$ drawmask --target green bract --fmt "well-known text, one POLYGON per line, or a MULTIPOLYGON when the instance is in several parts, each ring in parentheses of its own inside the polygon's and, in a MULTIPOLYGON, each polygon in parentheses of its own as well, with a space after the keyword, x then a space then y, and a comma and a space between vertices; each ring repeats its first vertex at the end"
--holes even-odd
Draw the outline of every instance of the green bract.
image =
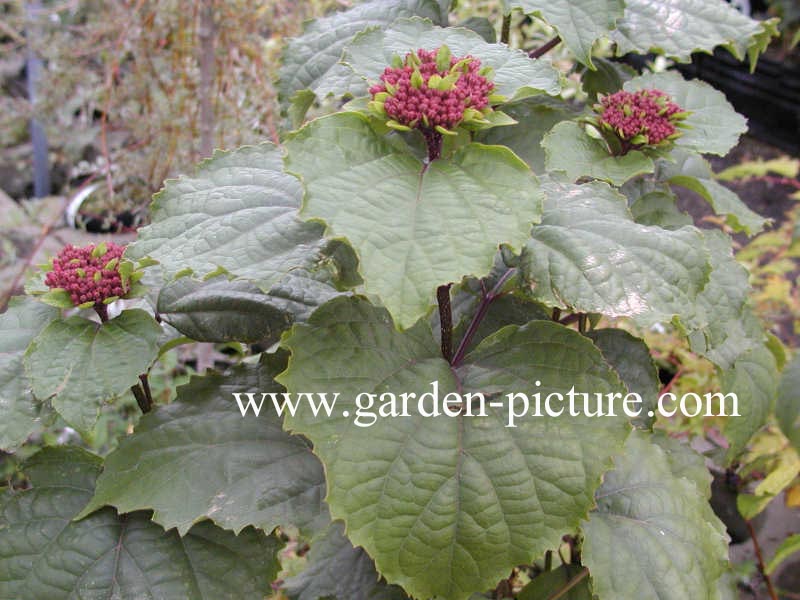
MULTIPOLYGON (((16 487, 0 493, 0 599, 107 598, 202 600, 271 598, 275 587, 292 600, 469 600, 515 596, 519 600, 720 600, 731 596, 725 531, 709 506, 710 476, 704 458, 683 441, 653 431, 662 390, 682 387, 670 370, 683 355, 705 366, 703 385, 738 396, 739 416, 714 420, 728 440, 712 458, 732 472, 774 413, 790 443, 798 446, 798 360, 789 361, 750 308, 748 272, 735 259, 730 233, 753 236, 768 224, 716 178, 703 154, 725 155, 746 131, 746 122, 714 87, 671 71, 640 74, 613 60, 612 52, 655 52, 680 60, 721 46, 754 60, 772 36, 774 23, 752 21, 721 0, 504 0, 498 22, 471 13, 458 27, 447 0, 367 0, 314 21, 284 48, 278 93, 285 120, 279 142, 215 152, 191 174, 167 181, 151 205, 151 219, 125 253, 120 274, 146 288, 146 297, 85 311, 66 290, 13 300, 0 319, 0 451, 19 453, 20 473, 4 471, 16 487), (173 394, 168 382, 151 394, 175 347, 188 342, 223 343, 210 355, 220 369, 195 374, 173 394), (552 26, 562 61, 516 47, 522 13, 552 26), (677 205, 676 186, 695 191, 720 217, 699 227, 677 205), (680 351, 652 352, 663 331, 680 351), (578 403, 552 415, 549 403, 572 396, 578 403), (623 411, 623 398, 641 398, 638 414, 623 411), (95 453, 61 442, 77 438, 95 453), (508 578, 517 567, 533 581, 508 578), (116 409, 124 426, 106 417, 116 409)), ((75 286, 79 263, 68 263, 63 282, 75 286)), ((32 296, 47 291, 35 277, 26 286, 32 296)))

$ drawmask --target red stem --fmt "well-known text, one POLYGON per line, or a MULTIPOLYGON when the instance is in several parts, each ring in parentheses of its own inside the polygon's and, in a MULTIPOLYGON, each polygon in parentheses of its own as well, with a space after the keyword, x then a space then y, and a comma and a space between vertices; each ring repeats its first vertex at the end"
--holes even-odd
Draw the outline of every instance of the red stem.
POLYGON ((561 42, 560 36, 556 36, 550 40, 542 46, 534 50, 529 53, 529 57, 533 59, 539 58, 551 50, 561 42))
POLYGON ((752 540, 757 560, 758 569, 766 585, 771 600, 778 600, 778 596, 769 576, 766 572, 765 562, 764 561, 762 552, 754 529, 750 520, 745 520, 748 530, 752 540))
POLYGON ((461 341, 451 362, 452 367, 458 366, 463 358, 470 343, 486 314, 492 302, 501 295, 500 291, 505 283, 517 272, 517 268, 509 268, 503 275, 489 293, 484 293, 482 297, 478 308, 464 336, 461 341))

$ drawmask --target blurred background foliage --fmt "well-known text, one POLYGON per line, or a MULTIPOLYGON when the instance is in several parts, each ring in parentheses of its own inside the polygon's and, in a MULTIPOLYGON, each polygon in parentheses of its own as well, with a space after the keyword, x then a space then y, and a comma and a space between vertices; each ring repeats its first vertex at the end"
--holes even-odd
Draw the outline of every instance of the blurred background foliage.
POLYGON ((4 154, 0 179, 11 197, 30 196, 24 174, 30 171, 28 120, 35 114, 48 135, 55 194, 93 178, 111 177, 103 185, 113 193, 113 207, 142 208, 167 177, 186 171, 209 153, 204 134, 211 131, 211 147, 225 148, 277 138, 277 100, 273 84, 283 39, 300 33, 304 20, 346 5, 335 0, 287 2, 280 0, 111 0, 44 1, 39 9, 26 9, 24 1, 0 1, 0 147, 18 149, 4 154), (43 59, 44 67, 35 104, 29 102, 24 88, 26 39, 32 39, 34 52, 43 59), (18 186, 8 179, 20 179, 18 186))

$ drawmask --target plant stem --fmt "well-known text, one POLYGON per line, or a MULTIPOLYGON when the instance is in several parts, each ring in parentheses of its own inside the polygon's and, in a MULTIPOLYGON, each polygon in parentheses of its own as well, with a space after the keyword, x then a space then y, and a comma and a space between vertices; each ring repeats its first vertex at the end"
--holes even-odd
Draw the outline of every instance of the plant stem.
POLYGON ((579 322, 582 315, 582 313, 572 313, 559 320, 558 322, 563 325, 567 326, 573 323, 579 322))
POLYGON ((684 372, 684 368, 681 364, 676 372, 665 386, 663 386, 659 394, 659 396, 669 393, 676 382, 679 378, 684 372))
POLYGON ((487 312, 491 303, 500 295, 500 291, 507 281, 517 272, 517 268, 510 268, 504 273, 490 292, 483 294, 477 310, 472 319, 464 336, 461 341, 451 362, 452 367, 458 366, 463 358, 470 343, 487 312))
POLYGON ((148 410, 152 409, 153 402, 151 389, 149 385, 148 375, 149 374, 145 373, 139 376, 139 377, 143 391, 148 403, 148 410))
POLYGON ((565 586, 548 596, 547 600, 557 600, 561 598, 576 586, 584 579, 588 576, 589 572, 588 568, 584 567, 581 572, 569 581, 565 586))
POLYGON ((745 521, 752 540, 757 560, 758 569, 766 585, 771 600, 778 600, 778 596, 774 588, 770 577, 766 572, 765 564, 759 542, 755 531, 750 520, 746 519, 745 521))
POLYGON ((510 39, 511 14, 509 13, 503 17, 501 32, 501 43, 508 44, 510 39))
POLYGON ((102 323, 108 322, 108 309, 107 305, 103 304, 95 304, 94 307, 95 312, 97 313, 102 323))
POLYGON ((548 550, 545 555, 545 562, 544 569, 547 573, 548 572, 552 570, 552 561, 553 555, 552 551, 548 550))
POLYGON ((148 400, 144 392, 139 384, 134 384, 130 389, 136 399, 138 405, 143 414, 147 413, 152 409, 152 404, 148 400))
POLYGON ((453 354, 452 335, 452 314, 450 294, 450 284, 437 287, 437 300, 439 311, 441 339, 441 349, 444 359, 450 362, 453 354))
POLYGON ((588 318, 586 314, 581 314, 579 317, 578 324, 578 328, 580 333, 585 333, 587 329, 588 318))
POLYGON ((429 163, 436 159, 440 158, 443 144, 443 135, 434 129, 427 128, 423 128, 422 131, 425 138, 428 150, 428 159, 429 163))
POLYGON ((561 42, 560 36, 556 36, 542 46, 529 52, 529 57, 534 59, 538 58, 542 56, 551 50, 561 42))

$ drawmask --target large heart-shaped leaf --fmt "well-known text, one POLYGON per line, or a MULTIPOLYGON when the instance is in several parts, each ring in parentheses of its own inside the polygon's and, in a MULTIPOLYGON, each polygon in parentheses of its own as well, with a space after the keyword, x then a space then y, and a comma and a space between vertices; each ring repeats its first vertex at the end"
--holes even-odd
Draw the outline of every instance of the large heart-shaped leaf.
POLYGON ((279 568, 277 554, 281 545, 275 537, 250 529, 235 535, 206 522, 195 526, 182 538, 174 531, 166 532, 149 520, 149 514, 141 512, 119 516, 111 509, 105 509, 81 521, 72 520, 92 496, 95 480, 102 464, 100 458, 76 447, 45 448, 25 467, 33 485, 32 489, 0 496, 0 597, 17 600, 70 600, 78 598, 154 598, 192 600, 249 600, 266 596, 279 568))
POLYGON ((207 518, 236 533, 251 525, 268 532, 279 526, 294 526, 313 531, 327 523, 327 510, 322 503, 325 487, 322 467, 305 441, 282 431, 282 420, 268 399, 264 402, 260 414, 241 415, 234 392, 246 407, 250 393, 259 405, 264 393, 280 393, 284 389, 273 381, 272 375, 285 367, 285 361, 272 358, 257 366, 238 367, 225 376, 214 374, 194 378, 179 390, 175 401, 143 417, 133 434, 123 439, 118 448, 107 457, 94 497, 82 514, 89 514, 105 505, 112 505, 122 512, 146 509, 154 510, 153 520, 168 529, 176 527, 182 536, 198 521, 207 518))
POLYGON ((378 575, 373 561, 362 548, 355 548, 345 535, 343 523, 335 520, 322 532, 311 540, 307 567, 300 574, 286 580, 282 586, 286 593, 292 600, 316 600, 327 598, 354 600, 405 600, 409 598, 399 586, 389 585, 378 575))
POLYGON ((532 238, 523 251, 521 267, 532 284, 534 295, 547 304, 582 312, 597 312, 612 316, 629 316, 643 322, 668 321, 675 315, 691 314, 693 302, 707 281, 709 265, 702 237, 692 226, 672 231, 640 225, 634 222, 627 208, 626 199, 606 184, 594 182, 578 186, 554 183, 544 186, 546 197, 542 222, 533 228, 532 238))
POLYGON ((715 213, 726 216, 726 223, 735 231, 741 231, 751 235, 759 233, 769 221, 747 207, 735 192, 716 181, 709 163, 701 156, 692 152, 676 149, 672 154, 673 161, 660 161, 657 171, 657 179, 687 188, 697 193, 710 204, 715 213))
POLYGON ((538 219, 540 204, 539 184, 527 166, 505 147, 470 144, 460 149, 452 158, 424 163, 390 143, 385 136, 373 130, 368 119, 359 113, 339 113, 310 122, 287 142, 287 167, 301 176, 308 190, 301 215, 325 221, 330 236, 346 238, 357 254, 366 292, 377 294, 401 327, 408 327, 425 314, 434 301, 436 287, 469 275, 487 274, 500 244, 520 245, 527 236, 531 223, 538 219))
POLYGON ((637 394, 643 401, 641 405, 641 414, 631 421, 638 426, 649 427, 654 421, 660 387, 658 373, 647 346, 642 340, 621 329, 597 329, 586 334, 601 351, 605 360, 619 375, 629 392, 637 394))
POLYGON ((517 7, 527 14, 535 14, 542 17, 555 28, 563 41, 579 61, 593 67, 591 54, 595 41, 608 36, 615 25, 618 18, 622 17, 625 4, 624 0, 503 0, 507 12, 517 7))
POLYGON ((713 477, 706 465, 706 459, 703 455, 692 449, 688 442, 683 442, 676 438, 671 437, 663 431, 656 431, 648 438, 651 442, 657 444, 665 454, 668 464, 673 475, 684 478, 695 484, 696 488, 706 499, 710 499, 712 494, 711 487, 713 477))
POLYGON ((782 431, 798 451, 800 451, 800 354, 784 367, 781 377, 779 392, 776 405, 776 416, 782 431))
POLYGON ((748 272, 733 256, 730 238, 721 232, 709 230, 704 232, 705 245, 710 252, 711 271, 708 283, 696 298, 691 310, 680 320, 689 338, 692 350, 706 357, 723 369, 729 369, 740 356, 749 350, 762 344, 764 336, 763 328, 753 314, 747 302, 750 289, 748 272))
POLYGON ((630 52, 646 53, 654 51, 688 63, 693 52, 700 51, 711 52, 718 46, 724 46, 741 60, 747 54, 753 64, 759 53, 765 50, 772 36, 778 35, 774 21, 756 21, 744 15, 724 0, 625 0, 624 17, 617 22, 617 29, 611 36, 617 43, 617 54, 621 56, 630 52))
POLYGON ((717 598, 717 584, 727 558, 727 538, 724 527, 714 514, 705 496, 695 484, 674 471, 668 457, 659 445, 652 443, 647 434, 636 432, 628 438, 624 454, 616 460, 616 468, 605 475, 603 484, 596 493, 597 507, 582 525, 584 540, 582 556, 584 564, 590 568, 594 593, 601 598, 658 598, 664 600, 685 600, 689 598, 717 598))
POLYGON ((345 51, 343 61, 369 82, 376 83, 386 67, 390 65, 394 56, 403 56, 407 53, 420 48, 430 50, 447 44, 454 56, 458 57, 470 55, 479 59, 483 66, 491 66, 494 70, 493 78, 496 92, 510 99, 544 92, 554 96, 561 92, 560 75, 547 60, 533 60, 520 50, 514 50, 503 44, 492 44, 485 41, 479 34, 464 28, 438 28, 422 18, 399 19, 387 31, 375 28, 358 35, 345 51))
POLYGON ((303 222, 297 216, 303 190, 296 178, 284 172, 281 152, 272 143, 256 146, 246 146, 230 152, 216 152, 213 158, 201 164, 194 176, 170 180, 155 197, 151 208, 152 224, 139 230, 138 240, 128 247, 126 256, 133 258, 151 257, 160 263, 167 277, 189 273, 202 277, 223 272, 254 281, 266 292, 277 285, 294 269, 312 268, 321 258, 327 243, 321 238, 322 228, 319 224, 303 222))
MULTIPOLYGON (((725 423, 724 434, 729 443, 726 459, 730 463, 738 457, 754 434, 763 426, 774 407, 778 389, 779 374, 774 356, 763 343, 747 352, 737 359, 732 368, 721 371, 721 390, 723 394, 733 393, 737 396, 739 416, 729 417, 725 423)), ((730 415, 731 401, 726 403, 730 415)))
POLYGON ((238 341, 248 343, 260 342, 267 346, 276 341, 284 331, 296 320, 305 320, 314 309, 340 293, 328 283, 315 278, 307 271, 298 270, 290 273, 266 294, 250 281, 231 281, 222 276, 203 282, 184 277, 162 287, 158 295, 157 308, 160 317, 185 335, 197 341, 210 342, 238 341))
POLYGON ((27 297, 12 298, 6 311, 0 317, 0 450, 12 450, 27 439, 37 428, 40 408, 30 391, 30 381, 23 369, 23 356, 29 344, 47 324, 59 315, 59 310, 27 297))
POLYGON ((579 122, 565 121, 556 125, 543 139, 541 144, 545 151, 547 170, 563 171, 571 181, 586 177, 607 181, 615 185, 621 185, 635 176, 652 172, 654 168, 653 160, 640 151, 632 151, 622 156, 612 156, 602 142, 589 136, 579 122))
POLYGON ((34 395, 40 400, 49 400, 65 421, 81 432, 87 432, 94 426, 102 402, 122 394, 139 381, 138 376, 146 372, 156 357, 161 328, 149 314, 139 309, 125 310, 118 316, 102 324, 76 316, 51 322, 31 343, 24 358, 26 371, 31 380, 34 395))
POLYGON ((311 22, 302 35, 289 41, 283 53, 278 89, 284 108, 297 92, 309 90, 318 98, 322 99, 331 94, 338 96, 366 91, 363 80, 340 62, 343 50, 356 34, 369 27, 386 27, 396 19, 402 17, 421 16, 439 24, 446 24, 448 3, 441 0, 372 0, 358 4, 349 10, 335 13, 311 22))
POLYGON ((738 143, 739 137, 747 131, 747 120, 737 113, 722 93, 707 83, 696 80, 685 80, 676 70, 658 73, 646 73, 624 83, 624 89, 631 92, 642 89, 658 89, 664 91, 684 110, 691 112, 684 121, 689 128, 681 130, 682 134, 675 142, 677 146, 703 153, 709 153, 723 156, 738 143))
MULTIPOLYGON (((317 310, 306 325, 296 325, 282 343, 293 352, 289 369, 277 378, 290 391, 341 393, 334 415, 320 420, 305 406, 285 422, 290 429, 309 435, 327 471, 329 504, 334 517, 345 521, 349 538, 373 556, 379 572, 414 596, 460 600, 494 585, 513 565, 526 564, 558 544, 564 532, 573 530, 592 504, 592 493, 629 430, 624 417, 591 418, 583 416, 536 416, 534 399, 526 411, 520 396, 515 396, 514 414, 524 414, 510 428, 509 394, 560 394, 565 398, 573 385, 576 393, 624 393, 624 387, 591 341, 572 330, 552 322, 534 321, 523 327, 509 326, 488 337, 455 368, 442 358, 428 326, 423 321, 400 333, 385 309, 374 307, 363 299, 339 298, 317 310), (485 394, 484 412, 477 397, 460 406, 461 415, 424 417, 432 408, 433 396, 417 401, 437 388, 440 405, 447 393, 485 394), (389 394, 412 394, 402 417, 402 400, 397 397, 396 417, 378 417, 378 408, 388 411, 389 394), (365 395, 374 394, 372 406, 365 395)), ((553 396, 551 410, 558 411, 558 400, 553 396)))

